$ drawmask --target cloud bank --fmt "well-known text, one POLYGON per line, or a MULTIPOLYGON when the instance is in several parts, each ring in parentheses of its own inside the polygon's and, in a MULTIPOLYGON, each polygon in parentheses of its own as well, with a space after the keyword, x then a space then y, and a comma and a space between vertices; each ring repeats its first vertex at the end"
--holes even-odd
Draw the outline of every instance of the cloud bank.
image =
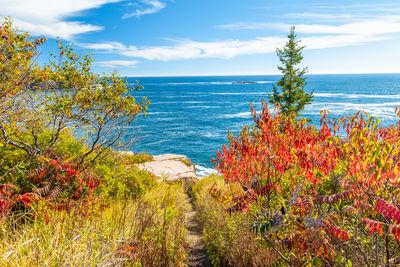
POLYGON ((30 32, 33 35, 45 35, 49 37, 59 37, 63 39, 69 40, 73 39, 76 35, 96 31, 102 30, 103 27, 96 25, 89 24, 77 21, 67 21, 66 19, 77 15, 84 11, 95 8, 98 8, 106 4, 118 2, 122 0, 33 0, 0 0, 0 17, 9 16, 13 19, 17 27, 21 30, 30 32))
MULTIPOLYGON (((140 58, 148 60, 155 60, 164 61, 190 59, 205 58, 213 58, 228 59, 243 55, 249 55, 264 54, 274 52, 277 47, 281 47, 286 41, 286 37, 272 37, 260 36, 252 39, 242 40, 228 40, 204 42, 191 40, 172 40, 172 44, 160 46, 145 46, 139 47, 132 45, 126 45, 119 42, 110 42, 90 44, 88 43, 79 45, 85 48, 119 54, 131 58, 140 58)), ((302 44, 306 46, 306 49, 320 49, 358 45, 397 38, 396 34, 400 34, 400 16, 391 15, 373 16, 367 19, 360 16, 356 21, 348 15, 342 14, 343 19, 349 18, 350 22, 345 22, 337 25, 327 24, 295 24, 297 33, 305 34, 305 37, 301 38, 302 44)), ((234 30, 277 29, 287 33, 291 25, 284 23, 242 23, 219 25, 218 28, 225 30, 229 29, 234 30)), ((292 16, 318 17, 324 19, 331 19, 334 15, 302 13, 303 14, 289 14, 292 16)))
MULTIPOLYGON (((154 60, 165 61, 189 59, 204 58, 211 58, 228 59, 243 55, 253 55, 270 53, 275 52, 276 47, 282 47, 288 38, 278 37, 258 37, 254 39, 244 40, 231 40, 208 42, 203 42, 188 40, 175 40, 170 46, 157 46, 137 47, 132 45, 128 46, 118 42, 113 42, 93 44, 79 44, 80 46, 88 49, 120 54, 132 58, 142 58, 148 60, 154 60)), ((334 34, 332 35, 321 35, 306 37, 301 39, 302 44, 306 46, 306 49, 320 49, 364 44, 377 41, 390 39, 390 36, 369 34, 334 34)))

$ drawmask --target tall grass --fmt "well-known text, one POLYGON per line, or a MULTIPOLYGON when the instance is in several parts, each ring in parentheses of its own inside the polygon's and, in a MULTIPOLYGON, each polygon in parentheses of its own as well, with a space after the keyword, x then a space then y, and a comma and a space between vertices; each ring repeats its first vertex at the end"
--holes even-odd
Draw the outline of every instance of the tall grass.
POLYGON ((83 217, 74 212, 47 210, 47 217, 42 213, 33 220, 31 214, 15 214, 0 224, 0 266, 147 266, 179 266, 183 265, 187 254, 184 247, 185 239, 185 214, 189 209, 188 199, 180 184, 169 185, 164 183, 159 183, 156 187, 138 199, 111 202, 109 207, 101 211, 99 215, 88 218, 83 217))
POLYGON ((221 189, 228 189, 228 186, 235 186, 225 184, 222 178, 213 174, 212 176, 204 178, 196 183, 192 188, 195 199, 195 205, 197 212, 198 219, 201 223, 203 227, 204 240, 209 258, 214 266, 269 266, 275 262, 276 256, 273 251, 265 247, 260 239, 254 234, 250 232, 250 218, 248 214, 244 213, 235 213, 231 214, 227 213, 222 204, 211 196, 209 192, 211 187, 215 184, 221 189))

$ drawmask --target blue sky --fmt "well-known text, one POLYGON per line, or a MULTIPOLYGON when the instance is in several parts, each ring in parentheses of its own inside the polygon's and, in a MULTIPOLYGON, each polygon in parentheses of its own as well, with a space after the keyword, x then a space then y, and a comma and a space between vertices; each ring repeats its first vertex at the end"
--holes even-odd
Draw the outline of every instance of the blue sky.
POLYGON ((48 51, 56 49, 55 37, 59 37, 66 43, 72 43, 76 49, 83 53, 92 52, 95 60, 94 71, 101 73, 117 69, 122 75, 133 76, 237 75, 246 74, 278 74, 276 67, 278 60, 274 50, 284 44, 290 25, 295 25, 299 37, 305 46, 303 65, 309 67, 310 73, 400 73, 400 1, 301 0, 110 0, 0 0, 0 17, 11 16, 20 30, 29 32, 35 36, 46 35, 49 39, 42 51, 42 61, 46 58, 48 51))

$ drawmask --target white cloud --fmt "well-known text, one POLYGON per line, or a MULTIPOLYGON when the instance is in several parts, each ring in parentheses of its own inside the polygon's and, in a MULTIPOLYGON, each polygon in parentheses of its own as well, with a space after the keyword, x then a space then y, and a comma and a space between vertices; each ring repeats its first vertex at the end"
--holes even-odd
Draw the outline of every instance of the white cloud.
POLYGON ((285 18, 290 18, 301 19, 305 18, 312 19, 319 19, 319 20, 336 22, 341 21, 351 21, 360 19, 364 18, 370 18, 370 15, 365 15, 345 14, 334 14, 318 13, 304 12, 302 13, 289 13, 284 15, 285 18))
POLYGON ((263 29, 280 28, 284 26, 286 27, 286 24, 280 23, 268 23, 250 22, 240 22, 236 23, 227 24, 219 25, 215 26, 220 29, 237 30, 254 30, 263 29))
POLYGON ((122 0, 33 0, 0 0, 0 17, 9 16, 14 19, 16 25, 21 30, 30 32, 33 35, 45 35, 51 37, 58 37, 69 40, 74 38, 76 35, 89 32, 96 31, 103 29, 101 26, 93 25, 75 21, 68 21, 65 19, 75 16, 84 11, 89 9, 98 8, 108 3, 120 2, 122 0))
POLYGON ((384 36, 364 35, 352 34, 350 35, 332 35, 320 36, 308 37, 302 38, 302 44, 306 46, 306 49, 320 49, 338 47, 344 47, 348 46, 366 44, 372 42, 385 40, 392 39, 392 37, 384 36))
POLYGON ((134 67, 140 62, 136 60, 111 60, 109 61, 99 61, 95 62, 95 65, 103 67, 106 67, 115 68, 119 66, 128 67, 134 67))
POLYGON ((188 40, 176 40, 172 46, 155 46, 147 47, 125 46, 120 43, 114 43, 114 49, 102 49, 108 46, 109 43, 101 44, 79 44, 86 48, 93 49, 106 50, 126 56, 134 58, 143 58, 149 60, 155 60, 166 61, 183 59, 206 58, 221 58, 226 59, 245 54, 250 54, 269 53, 275 51, 275 48, 283 44, 286 38, 269 37, 267 38, 257 38, 253 40, 245 41, 236 40, 216 42, 199 42, 188 40))
POLYGON ((240 55, 247 54, 247 55, 252 54, 269 53, 275 51, 276 47, 281 45, 285 40, 284 38, 271 37, 267 38, 257 38, 253 40, 245 41, 236 40, 207 42, 198 42, 190 40, 176 41, 174 45, 170 46, 158 46, 138 48, 133 46, 130 46, 119 52, 125 56, 143 58, 150 60, 158 60, 165 61, 181 59, 206 58, 216 58, 229 59, 240 55))
MULTIPOLYGON (((400 16, 388 15, 371 18, 372 19, 360 19, 355 22, 344 23, 339 25, 317 24, 294 24, 296 27, 296 32, 300 33, 315 34, 344 34, 367 35, 375 35, 393 33, 400 33, 400 16)), ((292 25, 284 23, 268 23, 246 22, 235 23, 216 26, 221 29, 240 30, 277 29, 287 31, 292 25)), ((321 15, 319 17, 329 17, 332 15, 321 15)), ((300 16, 306 15, 307 16, 312 14, 297 14, 300 16)), ((317 13, 312 16, 318 17, 317 13)))
POLYGON ((128 13, 124 14, 122 18, 124 19, 132 17, 140 17, 143 15, 158 13, 160 10, 166 7, 165 3, 161 2, 157 0, 139 0, 145 5, 144 7, 140 6, 135 11, 128 13))
MULTIPOLYGON (((250 40, 237 40, 206 42, 200 42, 189 40, 176 40, 173 45, 167 46, 154 46, 146 47, 126 46, 118 42, 99 44, 81 44, 82 47, 98 50, 104 50, 109 52, 116 53, 132 58, 141 58, 149 60, 157 60, 164 61, 188 59, 203 58, 213 58, 228 59, 242 55, 250 55, 263 54, 275 52, 275 48, 283 46, 287 39, 282 37, 260 37, 250 40)), ((306 49, 317 49, 349 46, 363 44, 376 41, 389 39, 391 37, 382 36, 355 34, 343 34, 341 35, 329 35, 308 37, 302 38, 302 44, 306 45, 306 49)))
POLYGON ((400 17, 395 17, 391 16, 381 20, 366 20, 358 22, 348 23, 340 25, 335 25, 303 24, 296 25, 296 30, 297 32, 313 34, 346 34, 369 35, 380 35, 392 33, 400 33, 400 17))
POLYGON ((95 50, 104 50, 109 51, 122 50, 126 49, 126 46, 118 42, 105 42, 103 43, 78 43, 77 45, 88 49, 95 50))
MULTIPOLYGON (((256 37, 252 39, 244 40, 227 40, 203 42, 191 40, 172 40, 172 44, 160 46, 144 46, 140 47, 132 45, 126 45, 116 42, 112 42, 96 44, 82 44, 83 47, 115 53, 131 58, 141 58, 149 60, 157 60, 164 61, 188 59, 203 58, 215 58, 228 59, 242 55, 251 55, 264 54, 274 52, 277 47, 282 47, 286 40, 286 36, 282 35, 281 37, 256 37)), ((295 25, 297 33, 308 34, 300 39, 307 49, 319 49, 357 45, 396 38, 396 34, 400 33, 400 17, 392 14, 380 15, 372 16, 368 18, 359 16, 357 20, 351 18, 347 21, 349 16, 343 13, 341 19, 346 21, 341 23, 323 23, 301 24, 295 25)), ((222 29, 242 29, 246 30, 257 29, 276 29, 286 33, 288 32, 291 25, 284 23, 272 23, 242 22, 230 24, 216 26, 222 29)), ((297 15, 317 19, 333 19, 333 15, 306 13, 302 13, 297 15)))

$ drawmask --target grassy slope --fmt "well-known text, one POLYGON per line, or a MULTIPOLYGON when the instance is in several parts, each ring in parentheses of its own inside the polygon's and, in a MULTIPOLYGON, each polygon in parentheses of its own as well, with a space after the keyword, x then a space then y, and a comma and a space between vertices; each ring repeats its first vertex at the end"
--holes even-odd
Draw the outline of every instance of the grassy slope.
POLYGON ((214 266, 267 266, 276 260, 274 253, 263 245, 256 235, 249 231, 250 227, 248 214, 244 213, 230 214, 226 212, 222 204, 211 196, 209 192, 210 188, 216 183, 220 189, 227 189, 228 185, 226 185, 221 177, 214 175, 204 178, 198 182, 193 186, 193 192, 195 199, 195 204, 199 220, 203 226, 204 240, 210 260, 214 266))
MULTIPOLYGON (((129 265, 135 264, 147 266, 166 263, 172 266, 182 265, 186 255, 186 251, 182 245, 185 241, 185 227, 182 222, 189 207, 187 197, 180 184, 172 185, 161 183, 136 200, 123 200, 111 202, 110 207, 101 212, 100 215, 89 218, 84 218, 73 213, 48 211, 50 220, 47 224, 43 215, 29 223, 20 224, 20 229, 13 228, 11 223, 4 222, 0 227, 2 239, 0 243, 0 266, 74 266, 129 265)), ((12 219, 17 220, 28 216, 27 215, 19 216, 15 215, 12 219)))

